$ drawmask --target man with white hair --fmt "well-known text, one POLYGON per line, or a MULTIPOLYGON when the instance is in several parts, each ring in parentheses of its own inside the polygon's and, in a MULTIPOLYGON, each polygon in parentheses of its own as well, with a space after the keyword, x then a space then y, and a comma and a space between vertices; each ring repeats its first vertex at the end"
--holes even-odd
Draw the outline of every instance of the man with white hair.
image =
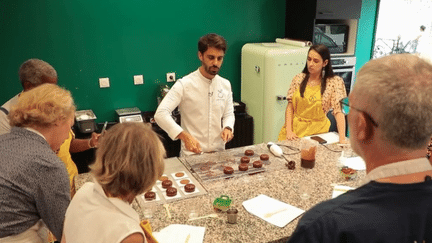
MULTIPOLYGON (((37 59, 29 59, 22 64, 19 70, 19 77, 24 92, 36 87, 42 84, 47 83, 57 84, 58 79, 56 70, 48 63, 44 61, 37 59)), ((20 94, 18 94, 12 98, 0 107, 0 134, 8 133, 11 129, 9 122, 8 114, 12 106, 18 103, 18 98, 20 94)))
POLYGON ((288 242, 419 242, 432 242, 432 166, 425 157, 425 150, 432 133, 432 107, 431 103, 432 85, 432 65, 415 55, 409 54, 397 54, 370 61, 362 67, 357 76, 357 81, 348 98, 341 100, 342 108, 347 115, 350 131, 350 140, 353 150, 366 161, 367 174, 363 185, 334 199, 322 202, 305 213, 288 242))

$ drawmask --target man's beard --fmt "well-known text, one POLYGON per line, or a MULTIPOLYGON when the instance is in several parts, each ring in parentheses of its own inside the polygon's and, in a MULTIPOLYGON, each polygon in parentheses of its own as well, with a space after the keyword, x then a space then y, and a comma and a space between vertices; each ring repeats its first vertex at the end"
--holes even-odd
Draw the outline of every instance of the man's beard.
POLYGON ((219 71, 219 68, 216 66, 209 66, 211 67, 205 66, 205 70, 208 74, 213 75, 217 75, 219 71))

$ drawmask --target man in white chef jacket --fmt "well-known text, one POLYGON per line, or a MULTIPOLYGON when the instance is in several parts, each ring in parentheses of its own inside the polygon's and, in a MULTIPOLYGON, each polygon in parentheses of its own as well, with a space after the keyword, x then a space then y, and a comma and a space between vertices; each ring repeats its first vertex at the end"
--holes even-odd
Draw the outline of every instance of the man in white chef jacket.
POLYGON ((198 45, 198 56, 202 65, 195 71, 184 77, 176 82, 167 94, 158 107, 154 117, 157 123, 162 129, 166 131, 170 138, 174 140, 179 139, 182 141, 181 146, 181 156, 196 154, 203 152, 221 151, 225 149, 225 143, 231 140, 233 136, 234 120, 235 122, 231 85, 228 80, 219 76, 218 73, 221 67, 227 46, 224 38, 216 34, 209 34, 200 38, 198 45), (177 106, 181 115, 181 127, 176 123, 171 116, 172 112, 177 106))

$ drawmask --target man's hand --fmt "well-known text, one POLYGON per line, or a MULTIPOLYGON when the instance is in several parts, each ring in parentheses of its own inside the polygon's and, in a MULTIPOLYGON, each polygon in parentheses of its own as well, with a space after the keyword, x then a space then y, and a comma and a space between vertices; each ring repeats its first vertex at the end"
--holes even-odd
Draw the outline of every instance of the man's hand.
POLYGON ((200 154, 202 151, 200 144, 193 136, 188 133, 184 131, 177 136, 177 138, 182 140, 184 143, 187 150, 193 152, 197 154, 200 154))
POLYGON ((231 141, 234 136, 231 129, 230 129, 226 127, 227 128, 224 128, 221 134, 221 139, 222 137, 223 141, 227 142, 231 141))

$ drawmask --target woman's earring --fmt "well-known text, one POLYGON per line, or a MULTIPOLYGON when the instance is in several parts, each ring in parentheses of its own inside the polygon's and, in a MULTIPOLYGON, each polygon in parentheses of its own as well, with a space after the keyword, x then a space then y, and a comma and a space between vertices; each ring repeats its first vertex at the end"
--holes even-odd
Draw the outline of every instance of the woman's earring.
POLYGON ((322 72, 322 78, 324 78, 325 74, 325 69, 323 67, 322 72))

